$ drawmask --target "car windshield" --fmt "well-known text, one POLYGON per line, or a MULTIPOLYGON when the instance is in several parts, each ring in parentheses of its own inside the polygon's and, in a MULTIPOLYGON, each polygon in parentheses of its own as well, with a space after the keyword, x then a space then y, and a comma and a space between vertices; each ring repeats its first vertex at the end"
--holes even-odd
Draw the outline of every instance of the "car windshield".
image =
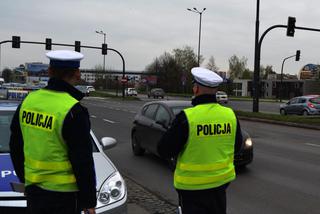
POLYGON ((174 114, 175 115, 179 114, 181 111, 187 108, 190 108, 192 106, 174 106, 176 107, 171 107, 171 109, 174 114))
POLYGON ((218 91, 217 94, 218 95, 226 95, 226 93, 222 91, 218 91))
POLYGON ((0 153, 5 153, 9 152, 9 148, 10 132, 10 126, 14 111, 0 111, 0 153))

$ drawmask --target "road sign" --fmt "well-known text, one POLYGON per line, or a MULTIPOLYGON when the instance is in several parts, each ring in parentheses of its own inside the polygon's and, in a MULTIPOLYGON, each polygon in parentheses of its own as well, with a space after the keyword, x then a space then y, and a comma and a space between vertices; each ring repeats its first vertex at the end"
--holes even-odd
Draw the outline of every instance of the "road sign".
POLYGON ((127 83, 129 81, 125 78, 122 78, 121 81, 121 83, 127 83))

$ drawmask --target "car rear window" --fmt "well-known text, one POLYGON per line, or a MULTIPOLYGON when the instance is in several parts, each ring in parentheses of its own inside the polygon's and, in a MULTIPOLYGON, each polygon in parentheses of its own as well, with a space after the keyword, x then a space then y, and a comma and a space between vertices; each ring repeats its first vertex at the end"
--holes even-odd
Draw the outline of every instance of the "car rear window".
POLYGON ((311 103, 316 104, 320 104, 320 97, 316 97, 318 98, 313 98, 309 100, 311 103))
POLYGON ((174 114, 175 115, 179 114, 181 111, 187 108, 190 108, 192 106, 174 106, 176 107, 171 107, 171 109, 174 114))
POLYGON ((151 119, 153 119, 155 114, 155 112, 157 109, 157 105, 153 104, 154 105, 150 105, 145 108, 147 109, 144 109, 143 115, 151 119))

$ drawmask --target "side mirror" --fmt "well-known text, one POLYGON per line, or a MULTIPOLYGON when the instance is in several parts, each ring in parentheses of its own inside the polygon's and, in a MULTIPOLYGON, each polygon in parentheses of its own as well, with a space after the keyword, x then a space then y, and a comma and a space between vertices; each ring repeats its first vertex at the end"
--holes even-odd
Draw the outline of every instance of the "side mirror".
POLYGON ((107 150, 112 148, 116 146, 117 142, 116 139, 109 137, 104 137, 101 139, 101 143, 103 150, 107 150))

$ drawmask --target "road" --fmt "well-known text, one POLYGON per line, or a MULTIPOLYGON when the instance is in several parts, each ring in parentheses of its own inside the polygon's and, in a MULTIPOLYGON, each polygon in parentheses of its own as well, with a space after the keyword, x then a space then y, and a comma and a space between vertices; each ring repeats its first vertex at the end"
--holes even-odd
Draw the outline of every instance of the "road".
MULTIPOLYGON (((247 111, 251 112, 253 107, 253 104, 251 100, 231 100, 226 106, 232 107, 235 110, 247 111)), ((278 114, 280 113, 280 109, 279 108, 281 103, 277 102, 266 102, 260 101, 259 104, 259 112, 265 113, 278 114)), ((190 100, 190 98, 168 96, 164 98, 167 99, 173 99, 190 100)), ((139 98, 143 101, 149 101, 151 100, 147 98, 146 95, 138 95, 139 98)))
MULTIPOLYGON (((242 128, 248 131, 254 141, 254 161, 244 170, 238 173, 237 178, 230 186, 228 190, 228 213, 247 214, 281 214, 285 213, 296 214, 304 213, 313 214, 319 214, 320 187, 320 135, 319 131, 283 126, 253 122, 241 121, 242 128)), ((130 132, 134 115, 145 101, 119 101, 104 99, 87 98, 83 103, 88 107, 91 117, 92 127, 98 137, 109 136, 117 139, 118 146, 106 152, 121 172, 154 193, 177 205, 177 197, 172 185, 172 174, 165 162, 150 154, 140 157, 132 156, 131 147, 130 132)))

